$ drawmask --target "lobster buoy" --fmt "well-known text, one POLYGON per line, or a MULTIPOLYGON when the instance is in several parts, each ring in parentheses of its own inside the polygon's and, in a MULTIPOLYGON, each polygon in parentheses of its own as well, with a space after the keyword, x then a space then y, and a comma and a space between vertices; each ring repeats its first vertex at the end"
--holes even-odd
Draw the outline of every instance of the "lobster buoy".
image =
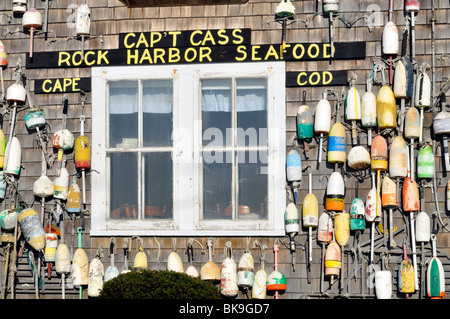
POLYGON ((405 142, 401 136, 396 136, 392 142, 389 154, 389 176, 393 178, 406 178, 408 171, 408 150, 407 146, 405 142))
POLYGON ((377 203, 377 193, 376 188, 372 187, 370 191, 368 192, 366 200, 366 203, 365 218, 367 222, 372 222, 376 220, 377 218, 377 209, 376 211, 377 203))
POLYGON ((308 193, 305 197, 303 201, 302 210, 302 220, 303 226, 309 228, 313 227, 317 227, 319 222, 318 211, 318 202, 316 196, 312 193, 308 193))
POLYGON ((0 225, 3 230, 13 230, 15 227, 17 220, 17 218, 18 214, 16 210, 7 210, 9 209, 1 211, 0 214, 0 225))
POLYGON ((405 10, 408 12, 412 12, 416 13, 417 12, 420 10, 420 1, 418 0, 405 0, 405 10))
POLYGON ((399 51, 399 36, 398 29, 396 25, 393 21, 389 21, 385 26, 383 30, 382 39, 382 48, 383 54, 388 55, 397 55, 399 51))
POLYGON ((448 140, 447 136, 450 132, 450 117, 449 113, 445 111, 441 111, 441 112, 437 114, 433 121, 433 130, 435 135, 438 136, 442 136, 443 142, 443 146, 445 151, 444 156, 444 160, 446 171, 450 171, 450 164, 448 150, 448 140))
POLYGON ((388 166, 388 160, 387 143, 385 138, 380 135, 377 135, 374 139, 373 143, 371 147, 371 169, 375 171, 377 171, 386 170, 388 166))
POLYGON ((359 93, 356 88, 352 86, 348 91, 346 96, 345 103, 345 119, 352 122, 352 144, 355 145, 357 141, 356 128, 356 121, 361 120, 361 99, 359 93))
POLYGON ((99 297, 100 293, 100 292, 103 288, 104 267, 102 262, 98 256, 96 256, 96 257, 92 259, 89 265, 88 289, 88 296, 91 297, 99 297))
POLYGON ((302 175, 301 160, 300 156, 296 150, 292 149, 293 150, 290 150, 287 156, 287 180, 290 182, 300 182, 302 178, 302 175))
POLYGON ((377 118, 378 128, 381 129, 392 128, 396 128, 397 123, 397 119, 396 102, 394 94, 391 88, 387 85, 383 85, 380 89, 377 94, 376 100, 377 110, 377 118))
POLYGON ((182 261, 179 255, 174 251, 173 251, 169 254, 167 262, 167 270, 172 271, 183 273, 184 271, 184 269, 182 261))
POLYGON ((252 287, 252 298, 255 299, 265 299, 266 295, 267 283, 267 274, 264 268, 264 264, 262 260, 261 263, 261 267, 255 274, 254 279, 254 283, 252 287))
POLYGON ((16 176, 20 175, 21 165, 21 144, 19 140, 16 136, 13 136, 10 145, 6 145, 5 156, 7 159, 6 166, 4 169, 4 173, 7 174, 15 175, 16 176))
POLYGON ((63 243, 60 243, 57 248, 55 254, 55 269, 57 273, 63 274, 67 274, 71 272, 71 255, 69 249, 67 245, 63 243))
POLYGON ((348 155, 348 166, 353 169, 364 169, 371 165, 370 153, 362 146, 354 146, 350 151, 348 155))
POLYGON ((270 273, 268 277, 267 278, 266 286, 268 291, 272 292, 276 292, 275 293, 276 298, 278 298, 278 294, 281 290, 281 292, 285 291, 287 287, 287 283, 286 278, 283 273, 281 273, 278 269, 278 256, 279 246, 275 244, 274 247, 275 260, 274 265, 274 271, 270 273))
POLYGON ((391 209, 398 207, 397 197, 396 184, 388 175, 385 175, 383 179, 382 186, 382 197, 381 195, 382 206, 386 208, 391 209))
POLYGON ((73 149, 75 140, 74 136, 68 129, 64 128, 63 129, 56 132, 54 134, 52 138, 52 146, 56 149, 58 149, 58 157, 57 159, 59 163, 62 162, 62 159, 64 152, 73 149))
POLYGON ((407 99, 411 99, 412 97, 414 85, 414 73, 412 64, 410 60, 407 56, 403 56, 402 58, 395 63, 394 83, 393 90, 395 98, 407 99))
POLYGON ((359 198, 355 198, 352 202, 350 212, 350 230, 353 231, 361 231, 365 229, 365 211, 364 202, 359 198))
POLYGON ((254 284, 255 277, 254 268, 254 260, 250 252, 246 251, 240 259, 238 264, 237 273, 237 286, 246 289, 251 289, 251 288, 254 284))
POLYGON ((298 109, 296 118, 297 122, 297 133, 299 139, 304 139, 308 140, 312 138, 314 134, 313 123, 313 119, 311 111, 308 105, 306 105, 306 91, 303 91, 303 103, 298 109))
POLYGON ((329 134, 331 126, 331 106, 328 100, 325 97, 320 100, 316 106, 316 109, 314 123, 314 129, 316 133, 320 135, 319 153, 318 158, 319 164, 321 161, 322 148, 323 140, 323 134, 329 134))
POLYGON ((22 23, 23 27, 26 28, 30 29, 30 51, 29 55, 31 59, 33 56, 33 39, 34 29, 42 27, 42 16, 40 12, 39 12, 34 8, 30 8, 25 12, 23 16, 22 23))
POLYGON ((47 262, 55 262, 56 258, 56 250, 58 246, 58 235, 55 233, 46 233, 45 236, 46 242, 44 250, 44 260, 47 262))
POLYGON ((431 237, 431 225, 430 218, 426 212, 422 211, 417 214, 416 219, 416 241, 426 243, 430 241, 431 237))
POLYGON ((237 284, 237 266, 232 254, 231 246, 231 242, 227 242, 225 245, 225 258, 222 263, 221 267, 220 286, 220 292, 223 296, 230 297, 236 297, 239 291, 237 284))
POLYGON ((37 213, 34 209, 30 208, 26 208, 19 213, 18 217, 18 221, 20 225, 23 234, 27 243, 38 252, 44 249, 46 241, 45 238, 45 231, 40 221, 39 217, 37 213))
POLYGON ((24 119, 26 127, 31 130, 45 126, 45 119, 43 111, 38 109, 31 109, 30 111, 25 114, 24 119))
POLYGON ((88 169, 91 167, 91 163, 90 144, 88 139, 85 135, 81 135, 75 140, 74 149, 75 155, 74 159, 75 163, 75 167, 78 169, 88 169))
POLYGON ((0 129, 0 169, 3 169, 4 165, 5 156, 6 146, 6 139, 3 130, 0 129))
POLYGON ((76 182, 76 176, 75 176, 68 193, 67 198, 66 210, 68 213, 79 214, 81 213, 81 192, 79 187, 77 183, 76 182))
POLYGON ((337 0, 324 0, 323 3, 323 11, 326 13, 337 13, 339 9, 339 1, 337 0))
POLYGON ((325 255, 325 275, 331 277, 331 282, 332 284, 335 277, 339 277, 340 273, 341 265, 341 251, 340 247, 337 242, 333 241, 327 246, 327 247, 325 255))
POLYGON ((344 181, 342 175, 338 172, 333 172, 331 175, 327 185, 326 196, 326 203, 325 207, 327 211, 342 211, 344 207, 345 188, 344 181))
POLYGON ((419 195, 418 187, 416 181, 412 181, 410 177, 407 177, 404 182, 402 190, 402 199, 403 211, 410 212, 415 212, 419 211, 420 208, 419 195))
POLYGON ((148 265, 147 261, 147 257, 142 247, 139 247, 138 251, 135 256, 134 261, 134 269, 136 270, 147 269, 148 265))
POLYGON ((445 274, 444 269, 442 263, 438 257, 434 256, 428 263, 427 274, 427 296, 433 299, 442 299, 445 295, 445 274))
POLYGON ((77 248, 73 256, 72 265, 72 271, 71 276, 74 287, 85 286, 89 284, 89 263, 87 255, 84 249, 80 248, 77 248))
POLYGON ((416 81, 415 94, 415 106, 421 109, 432 106, 431 105, 431 82, 429 77, 426 72, 420 72, 416 81))
POLYGON ((380 271, 376 271, 375 274, 375 290, 377 299, 391 299, 392 297, 392 276, 391 271, 387 270, 384 270, 380 271))
POLYGON ((276 15, 281 18, 292 17, 295 13, 295 8, 291 2, 290 0, 281 0, 281 2, 277 5, 276 10, 276 15))
POLYGON ((415 139, 419 138, 420 134, 420 115, 418 110, 414 107, 410 107, 408 111, 407 112, 405 120, 405 137, 408 139, 415 139))
POLYGON ((417 177, 419 178, 430 179, 434 177, 435 170, 434 161, 434 154, 431 146, 430 145, 426 145, 420 149, 417 158, 417 177))
POLYGON ((17 103, 21 103, 25 102, 26 98, 26 91, 22 84, 18 83, 13 83, 12 85, 8 87, 7 92, 6 98, 8 102, 17 103))
POLYGON ((405 244, 403 246, 404 254, 404 258, 400 265, 399 269, 398 270, 398 288, 399 292, 408 294, 409 293, 414 293, 415 291, 415 280, 414 267, 410 260, 407 259, 405 244))
POLYGON ((372 129, 377 126, 376 96, 371 90, 367 90, 363 95, 361 101, 361 126, 368 128, 368 145, 371 146, 372 136, 372 129))
POLYGON ((338 244, 342 247, 344 247, 348 242, 350 235, 350 214, 349 214, 345 212, 342 212, 335 215, 335 237, 338 244))
POLYGON ((291 202, 286 206, 285 215, 285 230, 286 234, 293 236, 298 233, 300 228, 299 223, 299 214, 297 206, 293 203, 291 202))
POLYGON ((317 235, 317 239, 318 241, 326 243, 331 241, 333 233, 334 228, 332 220, 328 213, 325 213, 325 212, 320 215, 319 220, 317 235))
POLYGON ((331 163, 344 163, 346 159, 346 134, 344 126, 341 123, 337 122, 332 127, 329 134, 328 145, 328 155, 327 160, 331 163))
POLYGON ((215 282, 220 281, 221 275, 220 277, 220 272, 221 272, 220 268, 212 259, 212 251, 213 243, 211 238, 209 238, 207 242, 208 250, 208 260, 201 268, 200 273, 200 277, 202 280, 215 282))
POLYGON ((76 21, 76 27, 77 35, 89 35, 90 31, 90 8, 85 4, 81 4, 78 8, 77 12, 76 21))
POLYGON ((54 190, 53 197, 59 199, 66 200, 68 196, 69 188, 69 173, 66 167, 62 167, 60 171, 60 176, 56 177, 54 181, 54 190))
POLYGON ((27 0, 13 0, 12 5, 12 9, 13 13, 20 14, 22 14, 26 12, 27 8, 27 0))
POLYGON ((49 177, 45 175, 42 175, 34 182, 33 187, 33 194, 41 198, 47 198, 53 195, 54 193, 54 189, 55 185, 54 184, 49 177))

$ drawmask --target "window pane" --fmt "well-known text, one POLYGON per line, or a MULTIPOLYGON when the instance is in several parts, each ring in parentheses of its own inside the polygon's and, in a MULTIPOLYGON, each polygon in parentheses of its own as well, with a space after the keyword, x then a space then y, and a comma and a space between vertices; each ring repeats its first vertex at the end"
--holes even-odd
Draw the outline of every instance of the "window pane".
POLYGON ((115 147, 132 148, 138 146, 137 140, 138 136, 138 81, 119 81, 117 82, 109 82, 109 147, 115 147))
POLYGON ((137 153, 114 153, 109 154, 110 160, 110 186, 111 218, 119 218, 136 219, 138 216, 138 188, 137 183, 138 179, 137 172, 137 153))
POLYGON ((219 152, 204 152, 203 157, 203 219, 232 219, 232 164, 231 153, 219 152))
POLYGON ((267 154, 259 154, 262 153, 267 153, 267 151, 253 151, 249 152, 238 152, 238 201, 239 205, 238 210, 238 219, 267 219, 267 194, 268 190, 267 181, 267 173, 265 159, 267 154))
POLYGON ((172 111, 173 95, 172 80, 149 80, 143 82, 143 147, 160 146, 168 146, 172 145, 171 139, 172 129, 172 118, 173 114, 172 111))
POLYGON ((170 152, 158 152, 156 153, 148 153, 144 154, 145 181, 144 185, 145 205, 145 218, 158 218, 171 219, 173 216, 173 187, 172 158, 170 152))
POLYGON ((236 80, 237 90, 237 135, 237 145, 242 146, 263 146, 267 145, 267 80, 264 78, 242 78, 236 80))
POLYGON ((203 145, 218 146, 231 145, 231 141, 226 136, 227 128, 231 128, 232 118, 231 79, 208 79, 201 81, 202 89, 202 129, 203 145))

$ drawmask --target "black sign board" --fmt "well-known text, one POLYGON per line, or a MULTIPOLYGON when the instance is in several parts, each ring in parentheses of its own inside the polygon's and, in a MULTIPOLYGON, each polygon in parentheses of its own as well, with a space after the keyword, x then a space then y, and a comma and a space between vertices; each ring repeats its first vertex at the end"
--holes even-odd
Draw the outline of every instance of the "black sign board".
POLYGON ((303 87, 326 86, 340 86, 348 84, 347 71, 308 71, 290 72, 286 72, 286 87, 303 87))
POLYGON ((86 92, 91 92, 91 78, 79 78, 73 77, 71 78, 43 79, 35 80, 35 93, 38 94, 68 93, 79 92, 83 91, 86 92))
MULTIPOLYGON (((299 43, 295 44, 287 44, 284 52, 281 45, 249 45, 198 47, 180 47, 137 49, 89 50, 85 52, 84 60, 81 60, 81 51, 35 52, 32 61, 27 53, 26 64, 26 69, 47 68, 62 68, 108 66, 156 65, 167 64, 217 63, 228 62, 287 61, 300 61, 331 60, 329 43, 299 43)), ((358 59, 365 58, 366 42, 353 42, 351 43, 335 43, 335 49, 334 60, 345 59, 358 59)))

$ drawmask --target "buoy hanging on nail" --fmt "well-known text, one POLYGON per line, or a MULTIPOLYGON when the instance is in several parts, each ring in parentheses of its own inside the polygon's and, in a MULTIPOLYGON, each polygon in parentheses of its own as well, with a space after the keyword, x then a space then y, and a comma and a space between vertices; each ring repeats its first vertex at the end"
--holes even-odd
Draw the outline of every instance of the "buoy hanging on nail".
POLYGON ((30 29, 30 49, 29 54, 30 60, 33 56, 33 47, 34 29, 42 27, 43 22, 41 13, 34 8, 31 8, 26 11, 24 15, 23 14, 22 24, 24 28, 30 29))
POLYGON ((347 244, 350 237, 350 214, 345 212, 341 212, 335 215, 335 238, 337 243, 342 247, 343 247, 347 244))
POLYGON ((76 26, 77 36, 81 36, 82 40, 81 59, 82 60, 84 60, 84 54, 85 36, 89 35, 90 33, 90 24, 91 26, 90 14, 91 14, 89 6, 85 4, 81 4, 78 8, 77 10, 76 17, 76 26))
POLYGON ((341 251, 340 247, 337 242, 333 241, 327 246, 325 257, 325 275, 330 277, 331 283, 332 284, 334 280, 335 277, 339 277, 342 264, 341 259, 341 251))
POLYGON ((27 8, 27 0, 13 0, 12 3, 12 9, 13 13, 18 14, 23 14, 26 12, 27 8))
POLYGON ((339 212, 343 210, 344 206, 345 188, 344 181, 342 175, 338 172, 333 172, 331 175, 327 185, 326 196, 326 200, 325 209, 328 211, 335 211, 339 212))
POLYGON ((324 97, 320 100, 316 106, 316 109, 314 123, 314 129, 316 133, 320 135, 320 140, 318 160, 320 164, 322 156, 322 151, 323 137, 325 134, 329 134, 331 126, 331 106, 329 102, 326 98, 326 94, 324 94, 324 97))
POLYGON ((434 178, 435 169, 434 160, 435 160, 433 151, 431 146, 427 144, 428 145, 426 145, 420 149, 417 158, 417 177, 421 179, 430 179, 434 178))
POLYGON ((37 251, 42 251, 45 246, 45 231, 40 221, 39 217, 37 213, 34 209, 30 208, 26 208, 19 213, 18 217, 18 221, 20 225, 21 229, 26 241, 31 247, 37 251))
POLYGON ((407 146, 405 142, 401 136, 396 136, 391 144, 389 155, 389 176, 394 179, 399 178, 406 178, 408 171, 408 151, 407 146))
POLYGON ((370 166, 371 162, 370 155, 368 151, 362 146, 354 146, 350 151, 348 155, 348 159, 347 162, 349 167, 353 169, 364 169, 370 166))
POLYGON ((436 116, 433 121, 433 130, 435 135, 438 136, 442 136, 444 152, 444 162, 446 171, 450 171, 450 164, 448 148, 448 140, 447 135, 450 134, 450 114, 444 110, 439 113, 436 116))
POLYGON ((367 128, 368 132, 368 145, 370 146, 372 142, 372 129, 377 127, 377 121, 376 98, 375 94, 371 90, 371 85, 368 85, 368 89, 363 95, 361 99, 361 125, 366 128, 367 128))
POLYGON ((344 126, 341 123, 337 122, 332 127, 329 134, 328 145, 328 152, 327 161, 331 163, 344 163, 346 160, 346 134, 344 126))
POLYGON ((382 270, 380 271, 376 271, 375 274, 375 290, 377 299, 391 299, 392 297, 392 274, 390 270, 382 270))
POLYGON ((13 136, 10 145, 6 146, 5 156, 7 159, 7 163, 5 168, 4 169, 4 173, 6 174, 10 174, 16 176, 20 175, 21 167, 22 150, 20 141, 19 140, 16 136, 13 136))
POLYGON ((237 266, 232 254, 231 242, 229 240, 225 245, 225 258, 222 263, 221 268, 220 292, 223 296, 230 297, 234 297, 238 294, 239 290, 237 284, 237 266))
POLYGON ((392 89, 387 85, 383 85, 378 92, 376 100, 377 106, 377 118, 378 128, 381 129, 392 128, 396 128, 397 124, 397 118, 396 101, 392 89))

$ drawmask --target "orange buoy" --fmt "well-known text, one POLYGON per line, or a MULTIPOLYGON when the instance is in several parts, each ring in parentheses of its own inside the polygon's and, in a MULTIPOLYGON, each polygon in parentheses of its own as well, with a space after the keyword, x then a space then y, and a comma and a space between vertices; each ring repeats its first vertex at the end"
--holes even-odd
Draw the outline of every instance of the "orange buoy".
POLYGON ((416 212, 420 210, 419 190, 416 182, 411 180, 411 178, 407 177, 404 182, 402 192, 402 200, 403 210, 406 212, 416 212))

